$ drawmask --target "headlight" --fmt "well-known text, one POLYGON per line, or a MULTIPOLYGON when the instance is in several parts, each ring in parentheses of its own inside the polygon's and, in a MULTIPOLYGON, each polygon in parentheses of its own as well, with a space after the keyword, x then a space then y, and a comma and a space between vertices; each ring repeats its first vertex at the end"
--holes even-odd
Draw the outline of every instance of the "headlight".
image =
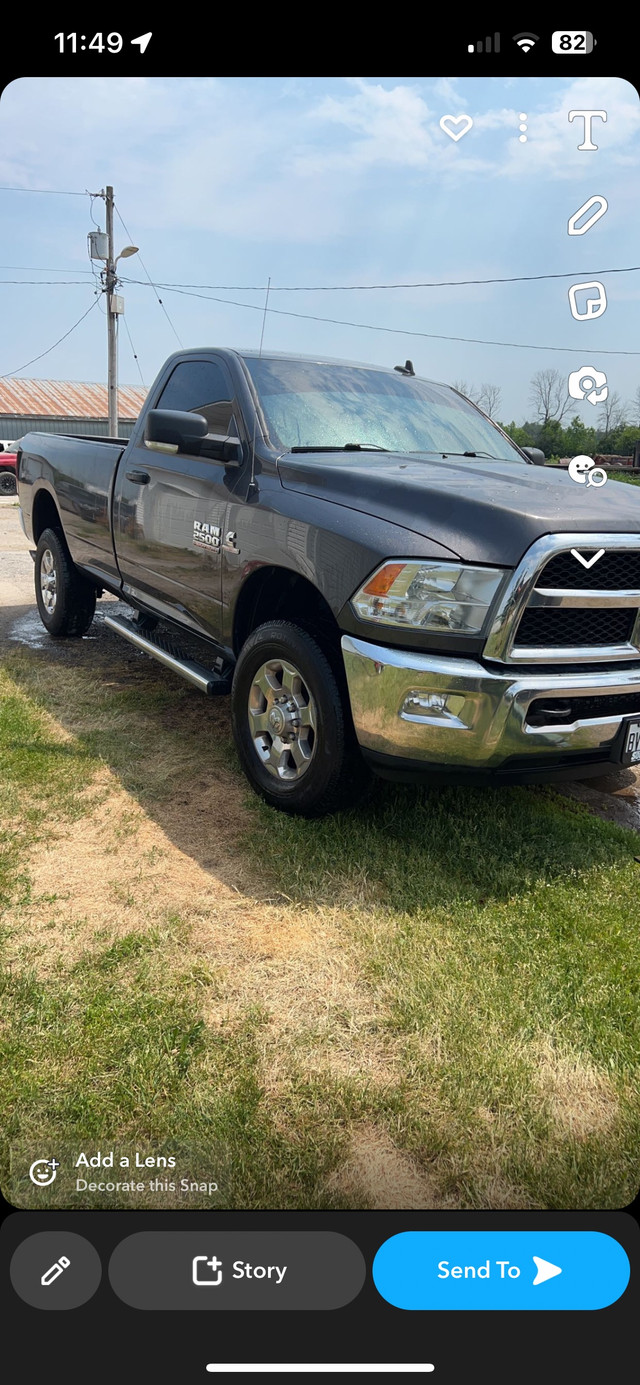
POLYGON ((351 599, 352 607, 360 619, 398 627, 476 635, 482 631, 490 608, 505 574, 499 569, 426 561, 395 562, 384 563, 351 599))

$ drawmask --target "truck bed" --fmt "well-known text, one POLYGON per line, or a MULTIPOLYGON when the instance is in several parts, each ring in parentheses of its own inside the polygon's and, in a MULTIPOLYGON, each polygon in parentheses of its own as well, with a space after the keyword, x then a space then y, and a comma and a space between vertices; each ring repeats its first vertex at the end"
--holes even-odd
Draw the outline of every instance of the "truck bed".
POLYGON ((118 463, 127 444, 127 439, 101 438, 84 435, 54 434, 31 432, 22 439, 18 467, 21 502, 26 530, 30 532, 32 527, 31 498, 34 486, 44 481, 47 490, 56 498, 69 548, 74 561, 90 568, 96 567, 110 572, 117 573, 109 520, 113 482, 118 463))

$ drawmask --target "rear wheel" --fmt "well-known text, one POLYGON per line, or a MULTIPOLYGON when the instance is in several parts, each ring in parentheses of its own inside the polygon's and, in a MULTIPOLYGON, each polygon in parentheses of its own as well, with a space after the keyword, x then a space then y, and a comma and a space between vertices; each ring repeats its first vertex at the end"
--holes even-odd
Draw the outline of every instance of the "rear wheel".
POLYGON ((256 791, 273 806, 290 813, 305 816, 321 816, 348 804, 356 797, 364 768, 345 715, 341 695, 333 670, 319 645, 306 631, 286 621, 272 621, 257 628, 243 646, 235 670, 232 691, 232 718, 235 743, 245 774, 256 791))
POLYGON ((83 635, 91 625, 95 611, 96 589, 78 570, 73 563, 63 540, 56 530, 46 528, 41 535, 37 546, 35 560, 35 585, 37 605, 43 625, 52 636, 78 637, 83 635))
POLYGON ((0 496, 8 496, 16 494, 17 490, 17 486, 15 474, 12 470, 5 468, 0 471, 0 496))

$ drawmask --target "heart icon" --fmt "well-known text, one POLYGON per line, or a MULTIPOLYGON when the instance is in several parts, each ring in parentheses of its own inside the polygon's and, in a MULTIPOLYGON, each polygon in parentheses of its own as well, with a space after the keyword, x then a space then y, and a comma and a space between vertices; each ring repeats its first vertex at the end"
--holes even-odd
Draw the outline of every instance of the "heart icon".
POLYGON ((459 140, 472 128, 473 122, 472 118, 467 115, 463 115, 456 117, 450 115, 446 115, 441 118, 439 123, 442 130, 455 141, 459 140), (456 126, 460 126, 463 128, 455 129, 456 126))

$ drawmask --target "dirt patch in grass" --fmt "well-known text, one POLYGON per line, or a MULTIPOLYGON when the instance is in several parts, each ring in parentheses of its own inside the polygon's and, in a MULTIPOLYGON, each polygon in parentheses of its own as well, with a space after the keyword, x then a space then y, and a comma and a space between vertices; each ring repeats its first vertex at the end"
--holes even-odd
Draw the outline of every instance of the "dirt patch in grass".
POLYGON ((184 816, 180 838, 191 837, 193 855, 180 849, 104 767, 92 782, 91 793, 104 795, 90 816, 50 824, 47 840, 36 844, 30 862, 31 896, 14 917, 9 952, 43 976, 73 966, 81 957, 98 952, 127 934, 151 935, 178 917, 188 933, 188 954, 214 969, 216 979, 202 987, 202 1016, 214 1030, 254 1005, 266 1016, 259 1040, 266 1090, 279 1090, 292 1055, 298 1054, 304 1070, 388 1080, 392 1077, 386 1056, 376 1044, 372 994, 354 964, 338 911, 298 907, 260 896, 267 881, 252 876, 247 857, 236 863, 235 842, 239 830, 246 827, 243 792, 219 795, 207 784, 208 806, 196 812, 190 794, 174 800, 175 814, 184 816), (204 855, 205 835, 209 864, 205 869, 195 857, 204 855))
POLYGON ((374 1126, 366 1125, 355 1132, 352 1138, 349 1154, 339 1170, 330 1179, 329 1186, 334 1187, 351 1202, 360 1202, 362 1206, 376 1209, 403 1210, 456 1207, 456 1199, 443 1197, 435 1178, 429 1176, 408 1156, 397 1149, 388 1133, 374 1126))
POLYGON ((610 1077, 577 1055, 558 1053, 551 1045, 543 1050, 537 1070, 538 1087, 557 1132, 581 1142, 592 1136, 605 1134, 613 1128, 619 1115, 619 1101, 610 1077))

